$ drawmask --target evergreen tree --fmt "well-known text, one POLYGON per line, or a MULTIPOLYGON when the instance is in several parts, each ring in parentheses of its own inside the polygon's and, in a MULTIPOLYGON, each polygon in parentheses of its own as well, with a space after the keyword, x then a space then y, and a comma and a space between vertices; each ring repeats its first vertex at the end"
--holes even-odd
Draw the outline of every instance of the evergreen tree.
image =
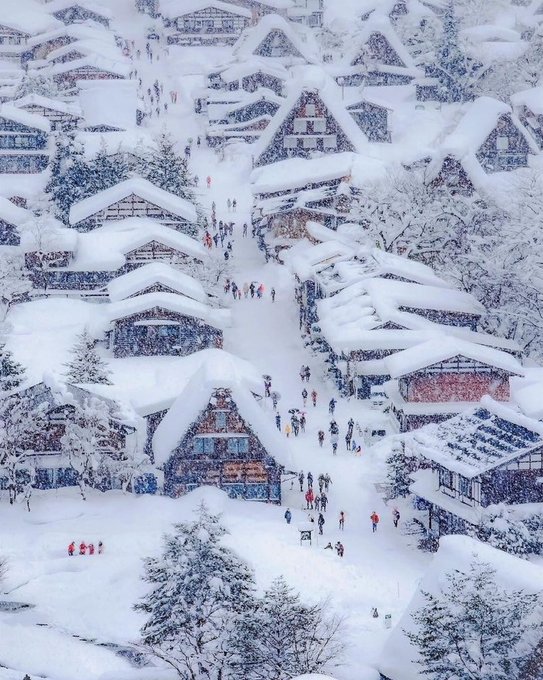
POLYGON ((504 589, 496 582, 495 572, 489 565, 474 559, 465 573, 458 571, 446 574, 446 585, 436 594, 423 591, 424 605, 412 614, 415 630, 406 631, 407 638, 418 648, 423 674, 435 680, 521 680, 523 667, 540 638, 543 627, 543 620, 533 614, 542 603, 538 595, 504 589))
POLYGON ((198 510, 196 520, 175 525, 175 532, 165 537, 164 551, 160 558, 148 558, 145 562, 145 580, 154 587, 135 608, 147 614, 149 618, 141 630, 143 644, 150 652, 174 668, 182 680, 198 680, 202 678, 213 680, 226 680, 232 676, 228 667, 231 654, 229 639, 233 633, 238 615, 251 606, 254 581, 251 569, 221 542, 227 532, 220 522, 220 517, 209 513, 204 504, 198 510))
POLYGON ((194 201, 194 195, 192 187, 193 183, 188 171, 186 160, 177 154, 174 143, 168 135, 162 134, 157 141, 157 148, 150 156, 148 164, 145 170, 145 176, 147 180, 164 190, 186 199, 192 202, 194 201))
POLYGON ((78 335, 74 346, 72 349, 72 360, 67 365, 66 379, 70 382, 77 383, 111 384, 110 373, 105 362, 98 353, 96 347, 96 342, 91 336, 88 330, 84 329, 82 333, 78 335))
POLYGON ((390 487, 390 498, 407 497, 410 493, 409 489, 410 485, 413 481, 410 477, 410 473, 413 464, 409 465, 407 457, 402 449, 401 445, 393 444, 392 452, 386 461, 387 467, 387 481, 390 487))
POLYGON ((431 63, 426 65, 426 74, 438 79, 440 85, 438 99, 444 102, 464 102, 474 99, 477 84, 483 76, 486 69, 478 62, 467 55, 460 42, 458 22, 455 12, 453 0, 449 0, 443 20, 443 28, 442 35, 431 63))
POLYGON ((31 397, 22 392, 0 398, 0 468, 6 473, 10 504, 13 504, 21 491, 25 490, 27 494, 30 493, 33 473, 28 455, 32 447, 36 448, 36 441, 40 442, 46 427, 45 416, 46 404, 36 405, 31 397))
POLYGON ((67 409, 66 418, 65 432, 61 440, 61 448, 69 462, 71 468, 76 472, 82 498, 86 499, 85 490, 90 487, 102 488, 107 485, 109 478, 109 471, 108 467, 109 455, 103 451, 112 433, 110 412, 105 402, 97 397, 89 397, 67 409))
POLYGON ((50 167, 50 178, 45 190, 55 207, 55 215, 67 225, 69 222, 69 214, 71 206, 92 193, 90 189, 92 185, 92 169, 84 158, 82 146, 74 141, 73 135, 61 134, 56 140, 56 151, 50 167))
POLYGON ((299 596, 287 584, 283 578, 277 578, 264 594, 255 611, 250 611, 238 622, 232 644, 237 653, 235 665, 238 670, 238 676, 248 680, 281 680, 308 673, 325 673, 338 665, 344 647, 339 639, 342 620, 325 616, 324 604, 306 605, 301 602, 299 596))
POLYGON ((54 80, 43 73, 39 71, 27 71, 22 78, 15 90, 13 99, 18 99, 30 94, 34 94, 51 98, 57 98, 59 94, 59 90, 57 85, 54 80))
POLYGON ((25 377, 25 371, 22 365, 15 361, 11 352, 7 350, 4 343, 0 343, 0 397, 4 394, 13 390, 20 386, 25 377))
POLYGON ((109 188, 125 180, 129 177, 129 171, 127 166, 122 157, 120 152, 114 160, 108 152, 103 141, 99 150, 95 157, 91 160, 90 164, 91 180, 90 185, 86 191, 87 195, 92 195, 109 188))
POLYGON ((24 300, 27 294, 32 288, 32 284, 27 275, 24 258, 20 255, 15 255, 0 253, 0 322, 4 322, 9 311, 12 305, 20 301, 24 300))

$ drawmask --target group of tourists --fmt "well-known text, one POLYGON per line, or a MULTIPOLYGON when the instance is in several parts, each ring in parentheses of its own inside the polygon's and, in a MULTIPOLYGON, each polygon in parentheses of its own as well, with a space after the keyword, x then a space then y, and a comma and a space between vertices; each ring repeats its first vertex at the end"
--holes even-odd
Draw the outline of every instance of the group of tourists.
MULTIPOLYGON (((78 555, 94 555, 96 551, 98 555, 99 554, 103 554, 104 550, 104 546, 102 541, 99 541, 96 548, 93 542, 88 543, 88 544, 83 541, 79 544, 79 548, 78 555)), ((76 542, 72 541, 68 546, 68 555, 73 557, 76 553, 76 542)))

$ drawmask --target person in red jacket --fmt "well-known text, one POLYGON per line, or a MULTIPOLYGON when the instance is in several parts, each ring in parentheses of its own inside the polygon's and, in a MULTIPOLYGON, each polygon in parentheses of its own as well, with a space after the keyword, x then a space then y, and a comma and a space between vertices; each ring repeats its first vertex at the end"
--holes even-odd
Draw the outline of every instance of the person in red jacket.
POLYGON ((89 555, 94 555, 95 550, 93 542, 88 545, 89 555))
POLYGON ((80 544, 79 549, 79 554, 81 555, 85 555, 86 553, 87 547, 84 541, 83 540, 80 544))
POLYGON ((69 556, 73 556, 75 551, 75 541, 73 541, 69 544, 68 549, 68 554, 69 556))
POLYGON ((312 488, 309 488, 306 493, 305 496, 306 504, 306 509, 313 509, 313 506, 314 496, 312 488))
POLYGON ((370 517, 372 524, 372 532, 376 533, 377 527, 377 526, 380 520, 379 515, 375 512, 377 511, 373 511, 372 515, 370 517))

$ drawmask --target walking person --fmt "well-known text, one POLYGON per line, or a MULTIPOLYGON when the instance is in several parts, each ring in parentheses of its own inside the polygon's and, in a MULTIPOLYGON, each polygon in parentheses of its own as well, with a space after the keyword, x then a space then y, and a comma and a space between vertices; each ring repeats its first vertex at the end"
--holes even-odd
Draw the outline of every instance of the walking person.
POLYGON ((308 394, 307 389, 303 388, 301 395, 302 393, 303 405, 305 409, 306 405, 308 394))
POLYGON ((284 517, 286 521, 287 525, 291 523, 292 515, 289 508, 288 507, 285 513, 284 512, 284 517))
POLYGON ((324 488, 324 475, 321 473, 318 478, 318 480, 319 492, 322 493, 324 488))
POLYGON ((232 209, 235 214, 237 207, 237 200, 234 198, 232 201, 232 209))
POLYGON ((330 476, 327 472, 324 477, 325 489, 325 490, 327 493, 329 489, 329 485, 333 482, 332 481, 330 476))
POLYGON ((102 541, 99 541, 98 546, 98 554, 103 554, 104 550, 104 546, 102 541))
POLYGON ((86 553, 87 547, 84 541, 83 540, 80 544, 79 549, 79 554, 81 555, 85 555, 86 553))
POLYGON ((302 365, 300 369, 300 370, 299 374, 302 382, 304 381, 305 377, 306 366, 304 365, 302 365))
POLYGON ((73 556, 75 551, 75 541, 73 541, 69 544, 68 549, 68 554, 69 556, 73 556))
POLYGON ((344 555, 344 547, 342 543, 338 541, 335 546, 336 551, 339 557, 343 557, 344 555))
POLYGON ((351 450, 351 435, 348 431, 346 435, 345 434, 346 450, 349 451, 351 450))
POLYGON ((243 290, 244 298, 247 299, 249 292, 249 285, 246 281, 243 285, 243 290))
POLYGON ((324 431, 320 430, 318 432, 318 439, 319 445, 322 449, 325 436, 325 435, 324 431))
POLYGON ((313 506, 314 496, 312 488, 308 488, 307 492, 305 494, 306 505, 306 509, 310 509, 313 510, 313 506))
POLYGON ((329 402, 329 413, 330 415, 334 415, 335 409, 337 402, 334 397, 329 402))
POLYGON ((275 418, 276 426, 279 431, 281 431, 281 418, 280 414, 276 414, 275 418))
POLYGON ((303 471, 300 471, 299 476, 298 474, 298 479, 300 487, 300 492, 303 492, 303 487, 305 476, 303 471))
POLYGON ((317 393, 315 389, 313 389, 311 393, 311 397, 312 401, 314 407, 316 407, 317 401, 317 393))
POLYGON ((314 500, 315 510, 318 511, 320 510, 320 504, 321 498, 320 500, 320 495, 316 495, 314 500))
POLYGON ((309 382, 311 375, 311 371, 309 366, 306 366, 305 369, 305 378, 306 382, 309 382))
POLYGON ((94 555, 95 551, 95 548, 93 543, 89 543, 88 545, 89 555, 94 555))
POLYGON ((247 237, 248 230, 248 226, 247 223, 244 223, 243 226, 243 231, 242 233, 243 237, 247 237))
POLYGON ((326 512, 327 507, 328 499, 325 493, 321 493, 320 496, 321 511, 326 512))
POLYGON ((319 513, 318 519, 317 522, 319 530, 319 535, 323 535, 323 527, 325 523, 325 520, 323 515, 321 514, 323 513, 319 513))
POLYGON ((338 439, 338 435, 336 434, 332 434, 330 438, 331 443, 332 445, 332 449, 333 455, 337 455, 338 439))
POLYGON ((305 414, 302 413, 299 420, 300 426, 302 432, 305 433, 305 431, 306 419, 305 414))
POLYGON ((313 486, 313 476, 311 472, 308 472, 307 475, 307 482, 308 488, 312 488, 313 486))
POLYGON ((230 198, 228 198, 227 201, 227 206, 228 212, 231 212, 232 202, 230 198))
POLYGON ((272 301, 273 304, 275 301, 276 292, 274 288, 272 288, 270 292, 271 297, 272 301))
POLYGON ((343 531, 344 529, 345 519, 345 515, 344 511, 340 511, 339 516, 339 529, 343 531))
POLYGON ((378 524, 380 520, 379 515, 374 510, 370 517, 372 524, 372 531, 374 534, 377 530, 378 524))
POLYGON ((400 518, 400 513, 398 509, 396 508, 394 508, 392 512, 393 522, 395 529, 396 527, 397 529, 400 518))
POLYGON ((212 188, 211 187, 212 180, 211 176, 208 175, 206 179, 207 190, 208 189, 212 188))
POLYGON ((289 438, 290 435, 292 431, 291 425, 288 423, 286 423, 285 426, 284 430, 287 438, 289 438))

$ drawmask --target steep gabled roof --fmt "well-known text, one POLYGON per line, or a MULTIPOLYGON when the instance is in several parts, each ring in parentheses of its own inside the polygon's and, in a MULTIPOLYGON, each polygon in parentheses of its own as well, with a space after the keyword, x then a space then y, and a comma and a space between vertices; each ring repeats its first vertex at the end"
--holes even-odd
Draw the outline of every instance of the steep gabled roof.
POLYGON ((121 78, 128 78, 131 70, 131 64, 120 55, 118 60, 114 61, 110 59, 102 57, 99 53, 87 55, 80 59, 53 64, 49 68, 49 73, 53 76, 65 74, 80 68, 89 67, 119 76, 121 78))
POLYGON ((168 264, 160 262, 155 262, 144 265, 133 270, 110 281, 107 287, 110 300, 114 302, 125 299, 142 291, 156 284, 160 284, 180 294, 204 304, 208 302, 208 297, 201 283, 193 277, 186 274, 168 264))
POLYGON ((193 223, 197 221, 197 214, 194 205, 188 201, 158 187, 147 180, 140 177, 134 177, 126 180, 72 205, 70 212, 70 224, 74 225, 115 203, 133 194, 186 220, 193 223))
POLYGON ((252 13, 249 9, 230 4, 229 2, 220 0, 168 0, 161 2, 161 14, 168 18, 177 18, 203 9, 211 8, 238 15, 250 19, 252 18, 252 13))
POLYGON ((177 293, 155 292, 121 300, 111 303, 106 310, 107 316, 111 322, 157 308, 183 315, 196 318, 218 329, 222 329, 230 325, 230 310, 213 308, 207 305, 177 293))
POLYGON ((290 62, 297 57, 300 62, 315 63, 319 61, 318 52, 318 47, 311 32, 303 30, 301 26, 293 23, 276 14, 267 14, 261 18, 257 24, 246 29, 239 38, 232 50, 235 57, 242 60, 250 59, 254 57, 265 58, 269 57, 278 58, 266 54, 263 47, 268 39, 274 34, 279 35, 288 51, 284 58, 290 62))
POLYGON ((42 115, 27 112, 10 104, 2 104, 0 107, 0 118, 13 121, 21 125, 44 132, 49 133, 51 129, 50 121, 42 115))
POLYGON ((50 14, 54 15, 67 9, 74 7, 79 7, 102 17, 108 20, 112 18, 113 16, 112 12, 104 5, 94 0, 50 0, 46 7, 50 14))
POLYGON ((76 117, 81 119, 81 109, 76 103, 69 103, 56 99, 51 98, 33 93, 32 93, 11 102, 12 106, 23 109, 32 106, 36 106, 76 117))
POLYGON ((415 64, 409 52, 398 36, 392 24, 388 18, 380 16, 371 19, 363 23, 361 28, 354 37, 354 41, 358 47, 351 54, 350 60, 351 65, 355 66, 361 51, 373 34, 377 34, 381 35, 393 51, 401 63, 395 66, 416 72, 415 64))
POLYGON ((47 7, 46 7, 34 0, 2 0, 0 22, 0 26, 6 26, 16 30, 27 35, 32 35, 43 32, 48 30, 52 30, 62 23, 47 13, 47 7))
POLYGON ((344 151, 354 151, 362 153, 365 147, 366 138, 352 117, 346 110, 342 104, 340 88, 331 78, 323 74, 315 81, 312 73, 308 73, 309 77, 298 80, 292 85, 292 90, 265 130, 256 144, 254 153, 255 165, 259 165, 260 160, 264 153, 272 144, 275 137, 281 135, 286 122, 293 110, 298 109, 301 105, 304 92, 311 92, 322 104, 328 115, 336 121, 352 148, 344 151))
POLYGON ((256 402, 252 393, 251 384, 247 382, 244 374, 229 355, 215 353, 199 369, 175 401, 157 429, 153 438, 153 448, 156 463, 163 466, 201 412, 206 408, 213 396, 214 391, 218 389, 227 389, 241 416, 265 448, 267 453, 288 469, 293 469, 290 452, 288 445, 275 427, 272 421, 256 402))

